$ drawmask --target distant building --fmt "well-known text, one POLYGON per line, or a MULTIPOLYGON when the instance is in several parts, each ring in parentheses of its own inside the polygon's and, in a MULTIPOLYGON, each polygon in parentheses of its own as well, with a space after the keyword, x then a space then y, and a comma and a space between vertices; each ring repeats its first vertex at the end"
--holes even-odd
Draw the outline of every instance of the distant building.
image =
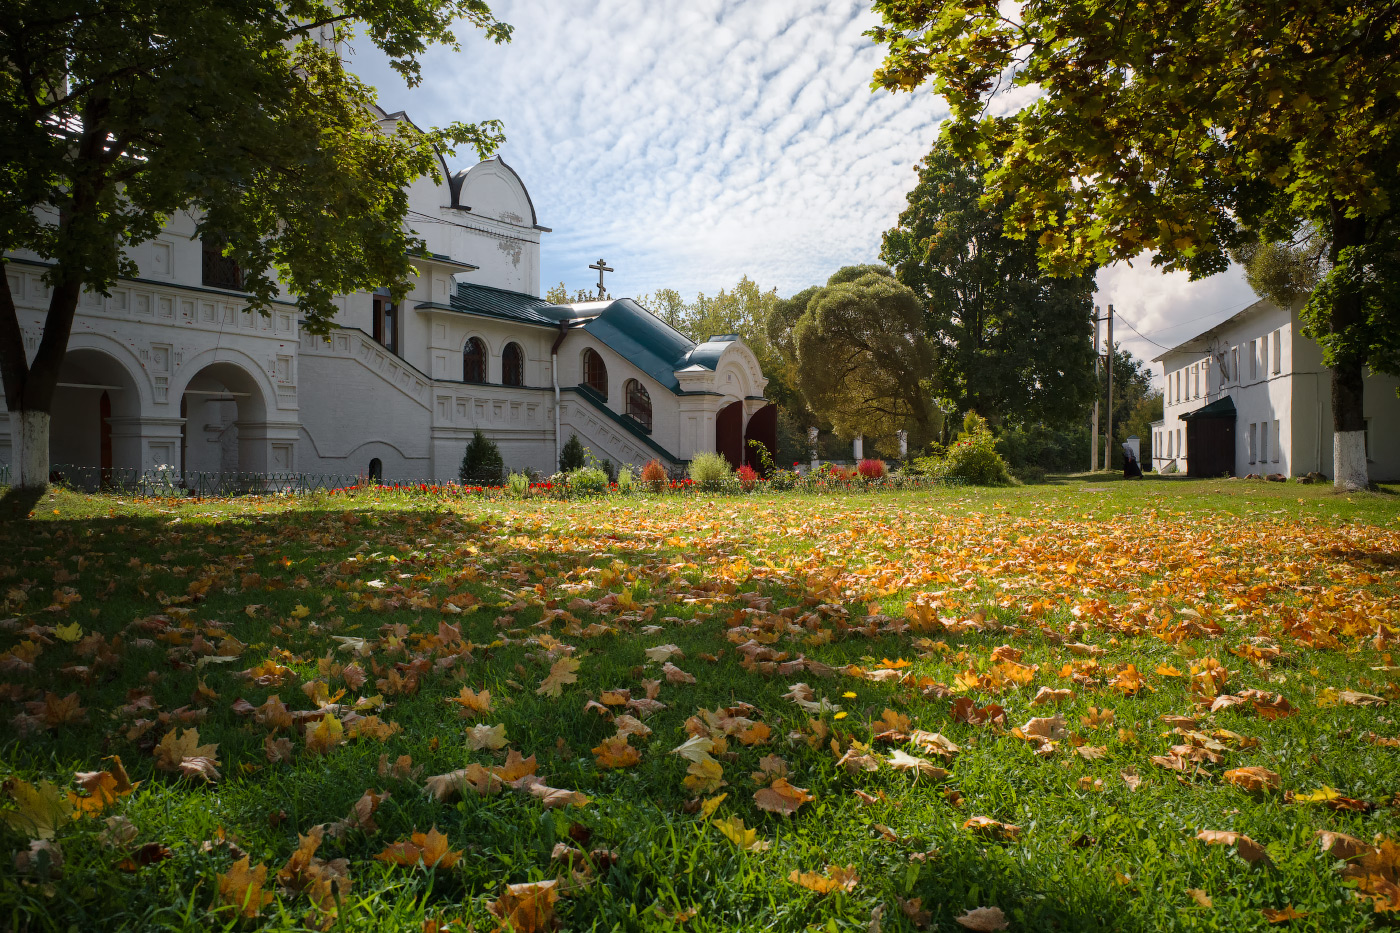
MULTIPOLYGON (((1288 311, 1262 299, 1212 328, 1153 359, 1163 366, 1164 418, 1152 425, 1152 455, 1154 469, 1176 470, 1198 476, 1265 474, 1303 475, 1315 471, 1332 477, 1333 437, 1330 370, 1323 365, 1320 347, 1303 334, 1297 308, 1288 311)), ((1400 382, 1390 376, 1367 374, 1363 393, 1368 471, 1373 481, 1400 481, 1400 382)))
MULTIPOLYGON (((541 226, 521 178, 495 157, 452 175, 442 162, 442 182, 424 178, 409 185, 409 222, 428 247, 411 259, 417 272, 406 299, 396 304, 386 292, 340 295, 334 331, 326 338, 304 334, 289 294, 266 317, 248 309, 239 269, 217 247, 194 238, 195 220, 177 213, 158 236, 129 250, 140 271, 113 284, 109 296, 86 291, 81 298, 52 411, 50 458, 55 467, 146 470, 164 464, 183 472, 334 473, 396 479, 455 479, 466 444, 477 428, 498 443, 507 468, 554 472, 560 446, 574 433, 598 458, 640 466, 654 457, 675 470, 702 451, 719 451, 736 464, 752 456, 750 438, 775 447, 776 409, 763 397, 766 381, 752 351, 734 335, 717 335, 698 345, 628 298, 554 305, 539 297, 541 226)), ((30 354, 37 352, 50 292, 41 279, 48 265, 31 253, 6 256, 5 269, 30 354)), ((10 420, 0 399, 0 464, 10 460, 10 420)), ((389 132, 407 117, 379 114, 389 132)))

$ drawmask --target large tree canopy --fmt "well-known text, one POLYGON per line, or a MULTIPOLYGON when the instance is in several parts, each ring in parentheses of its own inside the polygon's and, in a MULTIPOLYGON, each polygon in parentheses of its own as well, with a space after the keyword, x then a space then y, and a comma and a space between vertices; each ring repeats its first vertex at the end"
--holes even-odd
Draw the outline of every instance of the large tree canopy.
POLYGON ((896 227, 885 234, 882 258, 892 266, 899 281, 913 289, 923 301, 926 333, 939 348, 938 369, 943 395, 963 411, 974 410, 994 424, 1044 422, 1058 427, 1079 418, 1093 391, 1092 302, 1093 273, 1056 278, 1039 269, 1034 243, 1006 235, 999 211, 987 211, 979 203, 984 193, 983 172, 940 141, 917 167, 919 180, 896 227))
POLYGON ((873 82, 881 88, 913 90, 928 81, 953 110, 945 131, 958 151, 988 165, 989 205, 1008 198, 1005 221, 1011 235, 1033 233, 1045 268, 1073 272, 1152 251, 1155 264, 1201 276, 1226 269, 1228 250, 1257 238, 1286 239, 1305 226, 1318 230, 1331 245, 1331 268, 1313 292, 1304 313, 1309 333, 1319 339, 1333 374, 1334 454, 1339 485, 1365 483, 1361 384, 1365 366, 1394 367, 1400 304, 1395 304, 1400 193, 1400 5, 1305 0, 1282 7, 1262 1, 1188 0, 1166 6, 1090 0, 1001 4, 987 0, 875 0, 885 24, 871 32, 889 51, 873 82), (1006 115, 992 97, 1006 84, 1038 91, 1031 103, 1006 115))
POLYGON ((502 141, 497 121, 420 131, 405 124, 389 132, 379 128, 373 90, 346 71, 335 44, 350 40, 357 25, 412 85, 419 81, 418 58, 430 43, 457 47, 451 23, 462 16, 496 42, 510 37, 482 0, 10 0, 0 5, 0 130, 7 151, 0 172, 0 257, 27 250, 46 262, 51 299, 37 355, 28 359, 9 286, 0 289, 0 362, 7 405, 21 421, 18 439, 21 484, 42 483, 47 475, 47 416, 82 288, 103 292, 119 277, 137 274, 125 250, 156 235, 172 212, 188 210, 199 219, 198 235, 220 242, 241 268, 250 306, 265 311, 284 285, 293 294, 306 330, 323 333, 332 325, 334 295, 383 286, 402 296, 413 271, 409 255, 422 245, 406 226, 408 182, 437 171, 438 153, 456 143, 471 143, 484 158, 502 141))
POLYGON ((851 266, 834 273, 824 287, 810 288, 774 305, 767 327, 773 347, 795 361, 798 387, 811 410, 842 436, 889 434, 902 429, 912 430, 916 445, 927 439, 940 424, 932 393, 934 351, 923 333, 922 309, 917 295, 883 266, 851 266))

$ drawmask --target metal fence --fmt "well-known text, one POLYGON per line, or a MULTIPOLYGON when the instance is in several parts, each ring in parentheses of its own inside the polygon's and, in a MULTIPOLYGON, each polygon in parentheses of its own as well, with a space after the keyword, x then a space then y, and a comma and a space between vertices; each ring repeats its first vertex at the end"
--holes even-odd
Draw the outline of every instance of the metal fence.
POLYGON ((88 492, 109 491, 144 496, 173 496, 224 497, 244 495, 303 494, 319 490, 339 489, 365 482, 365 478, 351 474, 276 472, 271 473, 187 471, 125 468, 106 468, 65 464, 53 464, 50 475, 52 482, 88 492))

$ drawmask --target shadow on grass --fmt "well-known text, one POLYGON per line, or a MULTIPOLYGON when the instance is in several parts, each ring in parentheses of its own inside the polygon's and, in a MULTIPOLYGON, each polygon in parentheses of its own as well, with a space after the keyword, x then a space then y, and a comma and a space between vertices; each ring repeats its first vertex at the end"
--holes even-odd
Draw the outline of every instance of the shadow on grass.
POLYGON ((27 519, 46 491, 43 487, 22 487, 10 486, 0 497, 0 522, 18 521, 27 519))

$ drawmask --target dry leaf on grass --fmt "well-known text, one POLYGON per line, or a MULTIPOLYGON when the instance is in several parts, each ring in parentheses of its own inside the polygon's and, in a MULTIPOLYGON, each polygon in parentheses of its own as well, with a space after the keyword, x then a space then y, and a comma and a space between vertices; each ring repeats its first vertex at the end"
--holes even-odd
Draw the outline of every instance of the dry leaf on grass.
POLYGON ((779 777, 768 786, 757 791, 754 796, 755 803, 762 810, 788 815, 795 813, 802 805, 815 799, 807 790, 790 784, 787 779, 779 777))
POLYGON ((1246 835, 1230 831, 1217 831, 1205 830, 1198 833, 1196 837, 1199 841, 1212 845, 1234 846, 1240 857, 1251 863, 1262 862, 1267 865, 1271 863, 1266 849, 1246 835))
POLYGON ((255 918, 275 897, 272 893, 263 891, 268 869, 261 864, 251 869, 249 857, 245 856, 232 865, 228 871, 217 876, 219 904, 233 908, 244 918, 255 918))
POLYGON ((374 857, 375 859, 400 866, 451 869, 463 855, 462 850, 450 851, 447 837, 439 832, 435 826, 426 834, 418 832, 412 833, 410 839, 392 843, 374 857))
POLYGON ((1009 924, 1006 920, 1002 911, 996 907, 983 907, 969 910, 954 919, 965 928, 982 933, 993 933, 1007 928, 1009 924))
POLYGON ((490 907, 491 912, 502 921, 502 927, 517 933, 543 933, 557 928, 558 922, 555 916, 555 904, 559 895, 557 879, 545 881, 507 885, 506 889, 490 907))
POLYGON ((848 892, 853 891, 860 878, 852 866, 843 867, 834 865, 828 865, 825 874, 814 872, 803 873, 795 869, 789 874, 789 881, 819 894, 824 895, 838 889, 848 892))

